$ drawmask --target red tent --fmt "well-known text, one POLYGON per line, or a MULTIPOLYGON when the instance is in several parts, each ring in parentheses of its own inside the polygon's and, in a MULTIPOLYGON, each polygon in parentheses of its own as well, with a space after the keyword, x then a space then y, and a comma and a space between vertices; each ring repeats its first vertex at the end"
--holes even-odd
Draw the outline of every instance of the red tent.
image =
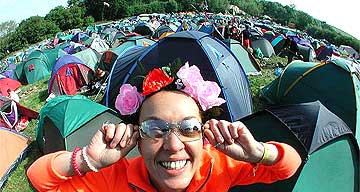
POLYGON ((6 97, 8 96, 8 94, 7 90, 10 89, 12 91, 13 91, 20 87, 21 85, 22 84, 18 81, 10 78, 3 78, 1 79, 0 80, 0 95, 6 97))

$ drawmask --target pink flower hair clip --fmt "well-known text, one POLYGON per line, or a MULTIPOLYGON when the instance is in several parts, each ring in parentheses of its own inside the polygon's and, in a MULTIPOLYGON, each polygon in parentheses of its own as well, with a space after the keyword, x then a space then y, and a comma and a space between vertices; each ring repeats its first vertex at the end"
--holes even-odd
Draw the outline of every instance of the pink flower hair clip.
POLYGON ((176 72, 176 77, 172 77, 168 74, 161 68, 154 69, 147 74, 143 83, 142 88, 142 93, 138 92, 136 87, 129 84, 123 84, 120 88, 119 94, 116 99, 115 104, 115 108, 119 111, 121 115, 130 115, 136 113, 141 105, 146 95, 156 92, 169 85, 175 82, 176 90, 182 91, 192 97, 196 101, 198 102, 204 112, 205 111, 215 106, 219 106, 227 101, 219 97, 221 89, 216 82, 212 81, 205 81, 201 75, 198 67, 194 65, 190 66, 188 62, 176 72))

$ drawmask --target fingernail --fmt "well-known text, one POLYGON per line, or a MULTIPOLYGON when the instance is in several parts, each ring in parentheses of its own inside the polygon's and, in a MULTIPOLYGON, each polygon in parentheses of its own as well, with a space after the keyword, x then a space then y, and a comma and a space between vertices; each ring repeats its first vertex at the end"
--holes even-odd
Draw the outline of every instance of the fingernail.
POLYGON ((127 144, 125 140, 121 142, 121 147, 124 147, 122 148, 126 147, 127 144))
POLYGON ((223 137, 218 137, 218 141, 219 139, 221 142, 225 142, 224 141, 223 137))

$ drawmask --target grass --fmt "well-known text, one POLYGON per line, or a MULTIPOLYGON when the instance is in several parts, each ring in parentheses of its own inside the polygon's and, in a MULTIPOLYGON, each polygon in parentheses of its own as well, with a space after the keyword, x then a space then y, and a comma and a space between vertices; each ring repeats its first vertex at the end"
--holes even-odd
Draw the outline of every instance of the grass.
MULTIPOLYGON (((11 174, 6 183, 3 189, 3 192, 12 192, 17 191, 21 192, 34 191, 25 174, 28 167, 38 158, 42 155, 37 146, 35 142, 35 129, 37 121, 36 120, 32 120, 24 131, 25 134, 31 137, 33 142, 30 144, 30 148, 27 155, 24 159, 11 174)), ((262 75, 248 77, 252 93, 254 109, 254 112, 259 111, 265 108, 266 106, 265 102, 260 98, 259 92, 263 86, 267 85, 276 77, 273 73, 275 69, 279 63, 285 64, 287 60, 279 57, 273 57, 266 61, 265 60, 266 65, 262 67, 262 75)), ((35 111, 39 112, 44 105, 47 97, 48 80, 46 79, 30 85, 24 85, 21 87, 20 98, 20 103, 35 111)), ((96 98, 93 95, 91 98, 92 99, 96 98)), ((97 100, 102 97, 101 95, 97 100)))

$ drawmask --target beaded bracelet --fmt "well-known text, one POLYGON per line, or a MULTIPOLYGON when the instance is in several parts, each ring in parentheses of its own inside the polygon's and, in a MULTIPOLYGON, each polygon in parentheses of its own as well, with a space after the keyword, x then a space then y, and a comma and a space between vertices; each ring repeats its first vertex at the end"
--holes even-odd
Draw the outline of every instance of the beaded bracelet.
POLYGON ((86 164, 89 169, 95 172, 99 172, 99 169, 97 168, 92 164, 91 163, 88 156, 86 151, 87 149, 86 145, 85 147, 82 148, 82 156, 84 159, 86 164))
POLYGON ((80 171, 80 170, 76 162, 76 157, 77 153, 82 149, 78 147, 76 147, 73 152, 72 154, 71 161, 74 171, 77 175, 81 177, 84 176, 80 171))

